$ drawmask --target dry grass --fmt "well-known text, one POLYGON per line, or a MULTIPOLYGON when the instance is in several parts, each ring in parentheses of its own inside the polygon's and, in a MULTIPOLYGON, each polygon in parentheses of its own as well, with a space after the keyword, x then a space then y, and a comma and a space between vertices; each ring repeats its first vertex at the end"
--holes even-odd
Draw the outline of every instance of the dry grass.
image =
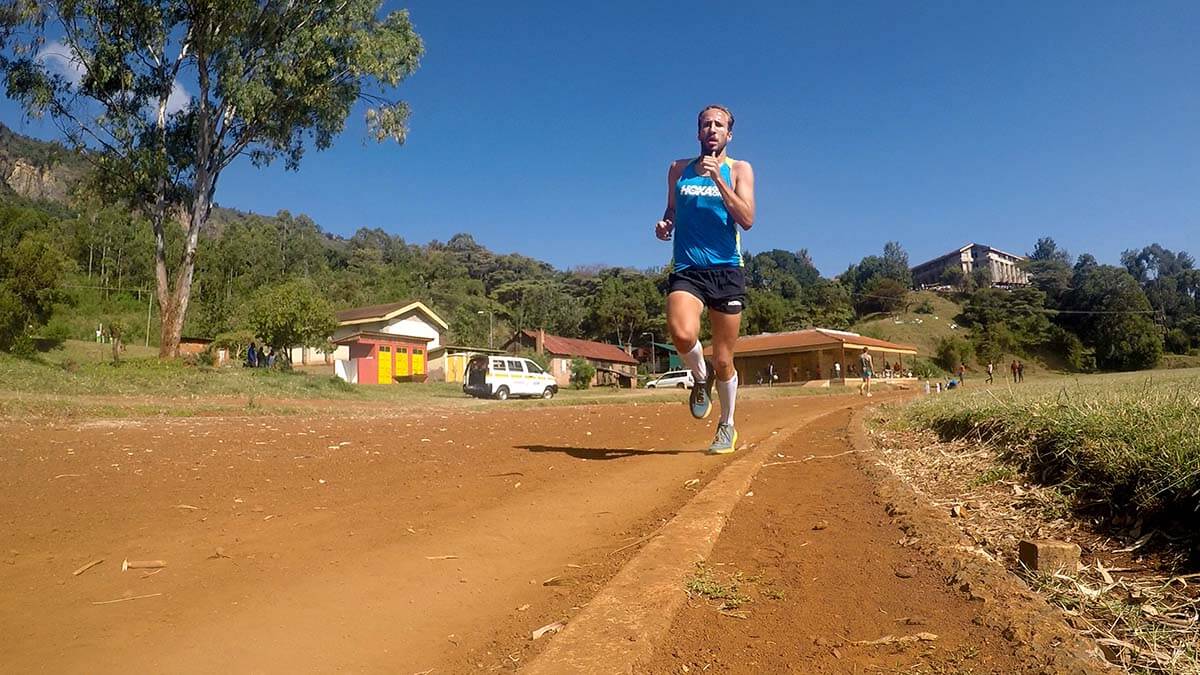
POLYGON ((1171 496, 1162 491, 1165 485, 1187 485, 1188 465, 1167 468, 1176 479, 1162 484, 1164 474, 1143 476, 1143 486, 1158 485, 1153 492, 1130 490, 1129 499, 1111 510, 1089 501, 1106 489, 1096 484, 1117 474, 1108 465, 1123 457, 1126 465, 1153 472, 1162 457, 1195 457, 1195 425, 1191 425, 1191 446, 1154 447, 1154 439, 1183 438, 1197 411, 1180 409, 1192 395, 1195 374, 1148 384, 1136 376, 1111 376, 1076 384, 1067 392, 1032 386, 1028 391, 945 396, 903 409, 884 409, 873 423, 878 460, 936 506, 944 509, 972 541, 974 551, 1007 567, 1064 612, 1070 625, 1099 644, 1110 661, 1134 673, 1200 674, 1200 578, 1187 551, 1197 541, 1182 533, 1195 530, 1196 516, 1150 520, 1149 515, 1163 516, 1162 505, 1196 497, 1186 492, 1171 496), (1081 546, 1086 567, 1071 575, 1028 574, 1017 561, 1017 542, 1037 537, 1073 541, 1081 546), (1099 467, 1101 476, 1088 476, 1089 467, 1099 467), (1054 461, 1035 460, 1048 452, 1054 461))

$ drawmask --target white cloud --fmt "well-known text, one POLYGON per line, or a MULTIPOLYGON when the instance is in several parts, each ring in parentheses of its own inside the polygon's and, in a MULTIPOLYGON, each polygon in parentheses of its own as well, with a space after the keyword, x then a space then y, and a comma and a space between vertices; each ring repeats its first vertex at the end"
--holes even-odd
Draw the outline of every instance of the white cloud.
POLYGON ((38 53, 36 59, 51 69, 56 71, 65 76, 72 85, 77 87, 82 80, 85 73, 85 68, 80 58, 70 47, 59 41, 50 41, 38 53))
POLYGON ((167 114, 171 114, 187 108, 191 104, 192 97, 176 78, 173 83, 171 92, 167 100, 166 109, 167 114))
MULTIPOLYGON (((36 59, 47 67, 65 76, 73 87, 78 87, 86 73, 83 62, 73 50, 61 41, 49 41, 38 53, 36 59)), ((172 85, 172 89, 167 101, 166 110, 169 115, 185 109, 191 104, 192 96, 177 79, 172 85)))

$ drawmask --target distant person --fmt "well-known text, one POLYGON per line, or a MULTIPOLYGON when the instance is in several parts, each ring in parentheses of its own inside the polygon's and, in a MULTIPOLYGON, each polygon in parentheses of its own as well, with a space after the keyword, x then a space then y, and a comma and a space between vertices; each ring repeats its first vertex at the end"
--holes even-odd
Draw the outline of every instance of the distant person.
POLYGON ((959 385, 958 381, 953 378, 950 378, 946 385, 946 390, 955 389, 959 385))
POLYGON ((961 363, 960 364, 957 371, 958 379, 960 383, 965 383, 965 364, 961 363))
POLYGON ((755 220, 754 176, 750 163, 729 158, 727 150, 735 120, 728 108, 711 104, 700 111, 697 120, 698 157, 675 160, 669 167, 667 205, 661 219, 654 225, 657 239, 674 242, 666 311, 668 328, 678 353, 693 374, 694 384, 688 402, 694 418, 705 419, 710 413, 714 383, 723 407, 715 438, 707 450, 711 455, 735 452, 737 440, 734 418, 738 380, 733 364, 733 349, 738 337, 747 296, 739 230, 750 230, 755 220), (714 367, 705 362, 699 336, 701 315, 707 310, 711 330, 714 367))
POLYGON ((276 352, 274 346, 270 350, 267 361, 267 367, 272 368, 275 366, 276 356, 276 352))
POLYGON ((255 344, 252 340, 247 350, 247 359, 246 363, 248 367, 253 368, 257 367, 258 363, 258 355, 255 344))
POLYGON ((873 374, 873 365, 872 358, 867 348, 863 347, 859 358, 862 380, 859 386, 860 395, 865 395, 867 398, 872 396, 870 389, 871 381, 873 374))
POLYGON ((994 365, 990 361, 987 365, 987 374, 986 383, 990 384, 994 382, 994 365))
POLYGON ((767 373, 768 387, 772 386, 777 379, 777 377, 774 363, 772 362, 768 364, 767 373))
POLYGON ((1018 363, 1015 358, 1010 365, 1011 374, 1013 383, 1018 383, 1018 363))
POLYGON ((1017 361, 1017 373, 1019 382, 1023 382, 1023 378, 1024 372, 1025 367, 1023 361, 1017 361))
POLYGON ((834 379, 840 381, 842 378, 841 370, 841 366, 840 362, 835 362, 833 366, 834 379))

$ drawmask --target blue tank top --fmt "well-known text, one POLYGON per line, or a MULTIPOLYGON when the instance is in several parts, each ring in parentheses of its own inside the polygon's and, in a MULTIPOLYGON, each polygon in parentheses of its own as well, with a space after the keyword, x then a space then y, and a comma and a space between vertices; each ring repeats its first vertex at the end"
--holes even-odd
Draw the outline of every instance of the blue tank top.
MULTIPOLYGON (((675 186, 673 269, 678 271, 693 268, 738 267, 743 265, 740 249, 740 233, 734 220, 727 210, 717 185, 710 178, 698 175, 695 168, 696 160, 687 165, 675 186)), ((720 167, 721 176, 728 185, 732 185, 731 171, 733 160, 727 157, 720 167)))

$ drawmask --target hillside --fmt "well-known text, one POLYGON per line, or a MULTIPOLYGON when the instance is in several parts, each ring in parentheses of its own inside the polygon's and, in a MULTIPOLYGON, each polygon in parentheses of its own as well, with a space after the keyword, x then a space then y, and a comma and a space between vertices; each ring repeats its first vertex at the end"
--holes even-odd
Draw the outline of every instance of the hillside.
POLYGON ((952 328, 955 318, 962 310, 961 305, 932 291, 916 291, 911 294, 909 311, 895 315, 871 315, 854 324, 851 329, 864 335, 915 346, 922 358, 931 359, 936 352, 937 344, 941 338, 953 335, 968 336, 970 331, 962 327, 952 328), (915 310, 927 301, 933 307, 932 313, 919 313, 915 310))
POLYGON ((69 192, 87 171, 86 161, 77 154, 57 143, 41 141, 24 136, 0 123, 0 186, 27 199, 61 202, 67 198, 69 192))

